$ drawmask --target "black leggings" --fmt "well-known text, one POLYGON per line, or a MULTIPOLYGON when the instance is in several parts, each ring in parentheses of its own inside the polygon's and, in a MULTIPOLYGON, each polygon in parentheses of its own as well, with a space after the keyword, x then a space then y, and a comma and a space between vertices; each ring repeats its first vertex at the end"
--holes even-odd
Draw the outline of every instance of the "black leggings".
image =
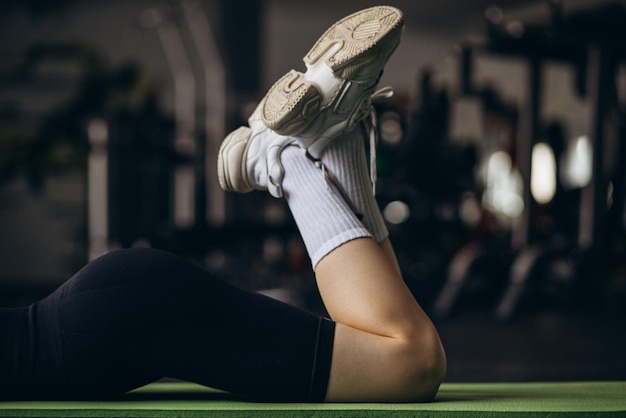
POLYGON ((91 399, 115 396, 163 377, 177 378, 228 391, 251 399, 282 401, 324 401, 328 382, 334 334, 334 322, 261 295, 244 291, 217 279, 202 269, 172 254, 153 249, 131 249, 112 252, 90 263, 48 297, 28 307, 0 309, 0 399, 91 399))

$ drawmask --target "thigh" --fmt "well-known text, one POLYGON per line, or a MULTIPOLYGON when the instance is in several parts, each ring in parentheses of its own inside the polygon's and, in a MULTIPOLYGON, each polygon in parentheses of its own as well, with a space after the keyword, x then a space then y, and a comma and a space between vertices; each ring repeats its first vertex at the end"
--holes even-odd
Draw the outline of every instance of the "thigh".
POLYGON ((67 283, 60 293, 59 321, 69 387, 72 392, 91 397, 95 394, 116 394, 164 376, 175 377, 258 398, 288 400, 322 400, 326 392, 334 332, 334 323, 310 313, 255 293, 248 292, 223 282, 197 266, 179 257, 162 251, 146 249, 132 249, 109 254, 88 265, 67 283))

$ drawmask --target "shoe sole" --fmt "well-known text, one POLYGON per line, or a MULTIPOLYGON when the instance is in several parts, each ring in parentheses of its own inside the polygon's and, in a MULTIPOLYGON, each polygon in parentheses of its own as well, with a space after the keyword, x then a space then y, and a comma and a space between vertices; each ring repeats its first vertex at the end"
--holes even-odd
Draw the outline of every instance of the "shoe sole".
MULTIPOLYGON (((323 58, 336 77, 349 81, 365 67, 379 59, 382 68, 399 42, 399 37, 395 36, 395 31, 401 31, 403 26, 403 18, 400 10, 387 6, 379 6, 360 11, 341 19, 328 29, 305 56, 303 61, 308 65, 313 65, 323 58)), ((323 101, 321 92, 305 78, 304 74, 295 70, 291 70, 274 84, 266 94, 262 114, 263 123, 269 128, 282 135, 296 135, 307 127, 319 112, 323 101)), ((372 74, 376 77, 380 74, 372 74)))
POLYGON ((245 159, 250 141, 252 131, 249 127, 242 126, 229 134, 223 141, 218 152, 217 171, 219 184, 224 191, 246 193, 252 191, 253 189, 247 180, 247 175, 245 171, 245 159))

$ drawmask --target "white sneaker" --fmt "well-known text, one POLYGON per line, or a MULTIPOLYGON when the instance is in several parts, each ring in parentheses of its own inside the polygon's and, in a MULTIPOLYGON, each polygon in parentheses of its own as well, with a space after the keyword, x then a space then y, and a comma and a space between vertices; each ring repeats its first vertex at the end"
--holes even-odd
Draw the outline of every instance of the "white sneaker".
MULTIPOLYGON (((288 146, 300 146, 295 137, 280 135, 266 127, 261 119, 260 112, 264 102, 261 102, 248 120, 249 126, 242 126, 229 134, 223 141, 218 152, 217 173, 220 186, 224 191, 246 193, 255 190, 268 190, 272 196, 278 198, 283 197, 282 183, 284 176, 284 168, 280 159, 283 149, 288 146)), ((374 194, 376 181, 376 154, 377 136, 376 117, 375 113, 371 113, 367 119, 362 122, 370 141, 370 173, 374 194)), ((314 160, 315 164, 320 168, 327 182, 351 205, 347 196, 333 174, 326 170, 325 166, 321 160, 314 160)), ((391 90, 383 89, 373 94, 372 99, 391 96, 391 90)))
POLYGON ((261 102, 249 119, 249 127, 243 126, 232 132, 224 139, 219 149, 217 169, 219 183, 222 189, 226 191, 245 193, 255 190, 268 190, 272 196, 279 198, 283 196, 282 183, 284 176, 284 169, 280 160, 280 155, 285 147, 292 145, 298 146, 293 137, 279 135, 267 128, 261 120, 260 114, 261 102))
POLYGON ((327 144, 344 132, 352 129, 369 114, 371 105, 370 98, 380 79, 384 66, 400 41, 404 25, 402 12, 394 7, 378 6, 359 11, 340 20, 326 31, 304 58, 307 69, 305 74, 292 70, 274 84, 264 98, 261 115, 265 125, 279 134, 294 136, 299 145, 306 149, 310 159, 319 160, 327 144))
POLYGON ((307 72, 303 74, 293 70, 274 84, 248 120, 249 127, 240 127, 225 138, 218 153, 218 181, 223 190, 245 193, 255 190, 268 190, 273 197, 283 197, 282 184, 284 170, 279 155, 286 146, 297 145, 307 150, 307 155, 318 163, 331 183, 335 183, 325 170, 320 158, 325 147, 344 132, 351 130, 370 115, 372 96, 385 95, 388 91, 373 94, 388 59, 399 43, 403 27, 402 13, 396 8, 385 6, 377 6, 357 12, 335 23, 317 42, 305 57, 307 72))

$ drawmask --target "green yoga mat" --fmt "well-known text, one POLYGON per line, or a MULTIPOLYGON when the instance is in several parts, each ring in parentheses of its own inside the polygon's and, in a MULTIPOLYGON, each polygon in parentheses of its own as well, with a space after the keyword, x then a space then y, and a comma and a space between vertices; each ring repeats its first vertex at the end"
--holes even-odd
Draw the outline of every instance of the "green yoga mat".
POLYGON ((125 395, 118 400, 103 402, 0 402, 0 417, 207 417, 427 417, 431 418, 500 417, 626 417, 626 381, 618 382, 519 383, 444 383, 434 403, 414 403, 396 404, 362 403, 357 404, 255 403, 235 400, 232 396, 189 383, 154 383, 125 395))

